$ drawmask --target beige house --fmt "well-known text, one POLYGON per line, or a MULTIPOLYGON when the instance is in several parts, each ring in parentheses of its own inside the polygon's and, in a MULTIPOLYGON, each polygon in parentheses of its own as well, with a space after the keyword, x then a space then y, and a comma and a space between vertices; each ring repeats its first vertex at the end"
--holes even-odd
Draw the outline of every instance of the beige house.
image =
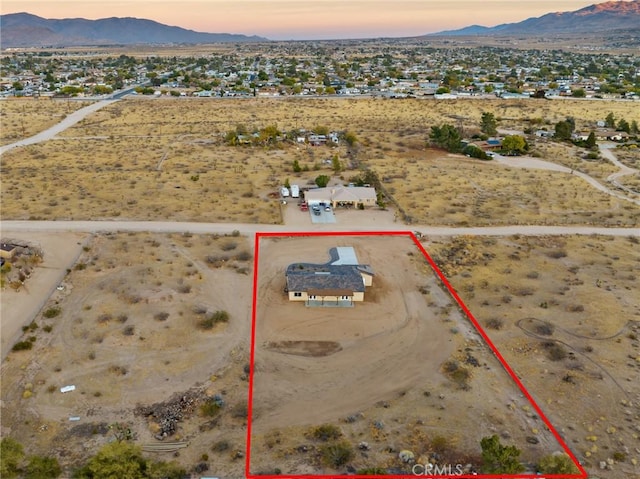
POLYGON ((0 257, 8 260, 12 259, 15 255, 17 249, 15 245, 7 243, 1 243, 0 246, 0 257))
POLYGON ((365 287, 372 285, 374 274, 370 266, 358 264, 353 248, 345 247, 341 248, 331 248, 330 253, 332 259, 328 264, 294 263, 289 265, 286 271, 286 291, 290 301, 304 301, 307 306, 342 307, 352 306, 357 302, 364 302, 365 287))
POLYGON ((309 204, 316 204, 320 203, 329 204, 334 208, 338 206, 351 206, 356 207, 360 205, 366 206, 375 206, 377 202, 377 197, 375 188, 370 187, 342 186, 333 186, 335 187, 319 188, 312 189, 305 192, 305 201, 309 204))

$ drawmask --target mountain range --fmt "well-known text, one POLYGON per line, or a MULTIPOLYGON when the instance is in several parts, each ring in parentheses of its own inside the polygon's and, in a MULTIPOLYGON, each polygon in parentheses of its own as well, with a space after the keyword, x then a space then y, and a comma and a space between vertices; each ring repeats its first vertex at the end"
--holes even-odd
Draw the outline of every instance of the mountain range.
MULTIPOLYGON (((203 33, 175 26, 170 26, 151 20, 127 17, 123 18, 114 17, 96 20, 90 20, 79 18, 47 19, 28 13, 0 14, 0 48, 31 47, 49 47, 148 44, 193 44, 231 42, 260 42, 269 40, 264 37, 225 33, 203 33)), ((456 30, 443 31, 425 36, 472 36, 524 35, 539 36, 563 34, 584 34, 625 30, 640 31, 640 0, 622 0, 596 4, 571 12, 549 13, 540 17, 533 17, 517 23, 509 23, 490 27, 475 25, 456 30)))
POLYGON ((633 0, 629 1, 612 1, 591 5, 573 12, 565 12, 549 13, 539 17, 533 17, 517 23, 502 24, 492 27, 473 25, 461 29, 438 32, 428 36, 456 36, 473 35, 477 36, 518 35, 524 35, 541 36, 545 35, 608 32, 616 30, 640 30, 640 0, 633 0))
POLYGON ((114 17, 96 20, 90 20, 79 18, 55 19, 47 19, 27 13, 0 15, 0 44, 2 48, 19 47, 47 47, 144 44, 195 44, 229 42, 253 42, 268 41, 264 37, 224 33, 204 33, 159 23, 151 20, 127 17, 123 18, 114 17))

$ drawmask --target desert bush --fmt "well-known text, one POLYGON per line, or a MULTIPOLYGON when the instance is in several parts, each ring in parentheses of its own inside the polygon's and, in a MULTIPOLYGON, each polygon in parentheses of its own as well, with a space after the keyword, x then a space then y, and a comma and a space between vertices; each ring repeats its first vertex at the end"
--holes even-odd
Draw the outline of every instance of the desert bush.
POLYGON ((252 259, 252 256, 250 252, 246 251, 243 251, 239 253, 234 257, 237 261, 248 261, 252 259))
POLYGON ((546 253, 546 255, 550 258, 554 259, 558 259, 563 258, 567 256, 567 252, 564 250, 553 250, 546 253))
POLYGON ((159 312, 155 314, 154 315, 154 319, 156 319, 158 321, 165 321, 168 319, 169 315, 169 313, 165 312, 159 312))
POLYGON ((109 313, 104 313, 100 315, 99 315, 97 319, 97 322, 100 323, 105 323, 113 319, 112 315, 109 313))
POLYGON ((32 349, 33 345, 34 344, 30 341, 20 341, 16 343, 15 343, 13 347, 12 346, 12 351, 17 351, 28 350, 32 349))
POLYGON ((446 375, 460 388, 466 390, 470 388, 468 383, 471 377, 469 370, 459 364, 459 362, 455 360, 447 360, 443 365, 443 369, 446 375))
POLYGON ((212 451, 217 452, 223 452, 229 450, 231 446, 230 446, 229 442, 225 440, 221 440, 213 444, 212 449, 212 451))
POLYGON ((217 324, 222 322, 226 323, 229 319, 229 315, 225 310, 220 310, 206 316, 206 317, 198 322, 198 328, 205 330, 209 330, 213 328, 217 324))
POLYGON ((559 361, 565 359, 567 355, 565 348, 560 344, 552 341, 548 341, 542 344, 550 360, 555 361, 559 361))
POLYGON ((49 319, 54 318, 60 315, 62 310, 58 307, 51 307, 44 311, 43 315, 44 317, 49 319))
POLYGON ((499 330, 504 326, 504 323, 502 319, 498 318, 489 318, 485 323, 486 327, 490 329, 499 330))
POLYGON ((342 433, 338 427, 334 425, 330 424, 324 424, 311 429, 310 436, 317 440, 326 441, 335 440, 341 437, 342 433))
POLYGON ((128 315, 123 313, 118 315, 117 320, 121 323, 125 323, 128 319, 128 315))
POLYGON ((567 454, 553 454, 542 457, 538 464, 538 472, 545 474, 577 474, 580 472, 567 454))
POLYGON ((123 330, 123 335, 127 336, 131 336, 133 335, 135 330, 134 326, 130 325, 128 326, 126 326, 123 330))
POLYGON ((217 402, 214 398, 210 398, 202 403, 200 407, 200 411, 201 415, 208 417, 213 417, 217 416, 222 408, 222 404, 218 401, 217 402))
POLYGON ((538 323, 534 329, 536 333, 536 334, 544 336, 550 336, 553 334, 554 330, 554 326, 548 322, 544 322, 544 323, 539 324, 538 323))
POLYGON ((190 293, 192 288, 191 285, 183 284, 178 287, 178 292, 182 294, 186 294, 190 293))
POLYGON ((123 376, 127 374, 128 370, 123 366, 113 365, 108 368, 109 372, 117 375, 121 375, 123 376))
POLYGON ((221 249, 224 251, 230 251, 236 249, 238 245, 236 242, 230 241, 231 242, 227 242, 221 245, 221 249))
POLYGON ((324 445, 321 449, 322 461, 328 466, 333 467, 340 467, 346 464, 353 458, 354 454, 351 444, 346 441, 341 441, 336 443, 324 445))

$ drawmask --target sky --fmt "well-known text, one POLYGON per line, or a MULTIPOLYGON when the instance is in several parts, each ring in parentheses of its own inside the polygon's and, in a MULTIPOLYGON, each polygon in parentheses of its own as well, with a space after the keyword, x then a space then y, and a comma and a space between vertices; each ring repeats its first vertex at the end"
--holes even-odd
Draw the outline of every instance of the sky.
POLYGON ((576 10, 601 1, 596 0, 378 0, 81 0, 0 0, 1 14, 27 12, 46 18, 78 18, 95 19, 111 17, 133 17, 153 20, 166 24, 208 33, 234 33, 262 36, 274 40, 365 38, 415 36, 477 24, 487 26, 516 22, 546 13, 576 10))

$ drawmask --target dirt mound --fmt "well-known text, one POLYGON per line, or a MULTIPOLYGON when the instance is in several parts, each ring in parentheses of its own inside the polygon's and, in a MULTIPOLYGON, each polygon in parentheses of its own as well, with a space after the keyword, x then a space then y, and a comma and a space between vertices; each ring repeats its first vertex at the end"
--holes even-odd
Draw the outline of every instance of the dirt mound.
POLYGON ((342 350, 340 343, 333 341, 288 341, 269 342, 266 347, 267 349, 284 354, 312 357, 319 357, 328 356, 342 350))

